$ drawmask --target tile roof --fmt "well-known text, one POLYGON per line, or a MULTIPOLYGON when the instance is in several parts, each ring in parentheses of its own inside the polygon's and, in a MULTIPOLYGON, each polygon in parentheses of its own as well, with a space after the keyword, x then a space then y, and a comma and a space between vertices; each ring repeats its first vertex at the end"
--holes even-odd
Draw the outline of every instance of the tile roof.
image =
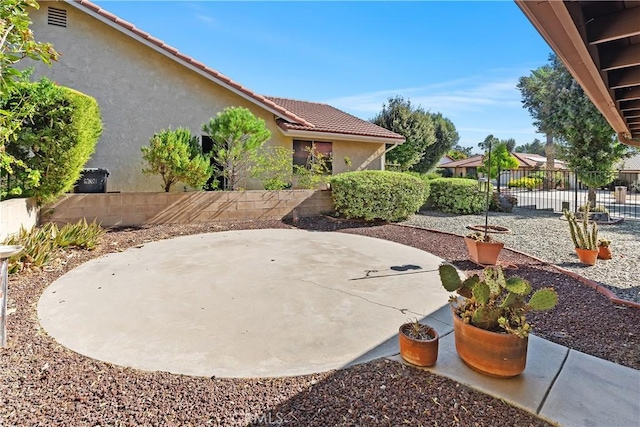
POLYGON ((398 142, 402 142, 406 139, 403 136, 349 114, 331 106, 326 104, 273 97, 267 97, 269 100, 311 123, 313 126, 306 126, 302 124, 294 123, 283 120, 278 120, 279 126, 285 130, 294 130, 333 133, 384 138, 390 139, 398 142))
POLYGON ((640 154, 637 154, 627 159, 622 160, 617 166, 621 171, 640 171, 640 154))
MULTIPOLYGON (((546 168, 546 158, 542 156, 535 154, 522 153, 512 152, 511 154, 519 161, 519 168, 546 168)), ((450 168, 477 167, 482 166, 483 155, 477 155, 471 157, 444 164, 440 167, 450 168)), ((555 160, 554 165, 556 169, 567 169, 565 162, 559 160, 555 160)))
POLYGON ((276 104, 265 97, 250 90, 221 73, 190 57, 182 53, 177 49, 152 36, 148 33, 139 29, 132 24, 122 19, 91 2, 86 0, 66 0, 67 3, 75 6, 80 10, 91 11, 108 20, 118 25, 121 31, 133 37, 137 36, 153 44, 163 50, 166 55, 171 57, 178 62, 192 66, 203 71, 212 80, 224 86, 228 86, 240 92, 253 100, 255 103, 275 112, 282 118, 294 123, 298 123, 313 128, 313 124, 296 115, 280 105, 276 104))
POLYGON ((214 69, 182 53, 177 49, 167 44, 88 0, 64 0, 69 4, 87 13, 94 13, 105 19, 110 21, 117 25, 119 30, 128 35, 135 38, 140 38, 158 47, 169 57, 186 66, 192 66, 204 72, 209 79, 238 92, 250 100, 268 110, 273 112, 279 117, 278 122, 279 126, 286 130, 290 129, 384 138, 402 142, 406 139, 402 136, 343 112, 328 105, 280 98, 265 97, 245 87, 214 69))

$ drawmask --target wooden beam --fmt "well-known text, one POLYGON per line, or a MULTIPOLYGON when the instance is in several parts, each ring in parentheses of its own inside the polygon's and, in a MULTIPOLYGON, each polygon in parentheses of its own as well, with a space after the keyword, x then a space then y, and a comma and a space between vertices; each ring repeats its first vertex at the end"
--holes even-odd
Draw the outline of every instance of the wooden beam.
POLYGON ((599 50, 600 64, 601 70, 606 71, 640 65, 640 45, 636 44, 632 45, 616 47, 610 46, 604 46, 599 50))
POLYGON ((640 99, 640 87, 633 87, 631 88, 626 88, 615 90, 615 99, 619 102, 623 102, 623 101, 640 99))
POLYGON ((607 15, 595 17, 591 22, 587 23, 588 44, 597 44, 634 36, 640 34, 640 7, 635 7, 626 9, 607 15))
POLYGON ((608 81, 610 89, 617 89, 627 87, 640 86, 640 67, 632 67, 634 68, 616 70, 608 72, 608 81))
POLYGON ((623 101, 620 102, 620 110, 623 111, 631 110, 640 109, 640 99, 637 100, 623 101))

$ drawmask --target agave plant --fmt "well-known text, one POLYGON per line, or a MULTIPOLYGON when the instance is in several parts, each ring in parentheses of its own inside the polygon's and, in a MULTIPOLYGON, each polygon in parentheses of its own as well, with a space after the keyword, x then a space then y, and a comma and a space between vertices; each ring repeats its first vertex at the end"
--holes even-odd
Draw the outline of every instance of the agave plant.
POLYGON ((526 313, 530 311, 539 311, 552 309, 558 303, 558 294, 551 288, 543 288, 532 293, 531 283, 518 277, 505 278, 502 268, 498 266, 489 266, 484 269, 484 281, 476 274, 462 281, 458 272, 452 265, 442 264, 439 268, 439 274, 443 287, 450 292, 457 292, 463 299, 453 296, 450 301, 454 309, 454 314, 458 315, 465 323, 469 323, 479 328, 495 332, 507 332, 523 338, 528 336, 532 326, 526 321, 526 313))

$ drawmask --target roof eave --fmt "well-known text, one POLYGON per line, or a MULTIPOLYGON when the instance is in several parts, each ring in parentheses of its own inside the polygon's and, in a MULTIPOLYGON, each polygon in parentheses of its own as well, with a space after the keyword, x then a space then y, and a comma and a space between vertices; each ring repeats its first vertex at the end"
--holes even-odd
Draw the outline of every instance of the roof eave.
POLYGON ((284 129, 280 126, 277 128, 286 136, 297 138, 297 137, 302 138, 336 140, 359 142, 395 144, 401 144, 405 142, 405 138, 392 138, 372 136, 341 133, 293 129, 284 129))
POLYGON ((566 6, 565 2, 549 0, 536 1, 514 0, 518 6, 562 61, 570 72, 582 87, 587 95, 613 128, 623 143, 633 145, 639 144, 627 138, 631 133, 617 108, 615 102, 602 78, 598 69, 566 6))

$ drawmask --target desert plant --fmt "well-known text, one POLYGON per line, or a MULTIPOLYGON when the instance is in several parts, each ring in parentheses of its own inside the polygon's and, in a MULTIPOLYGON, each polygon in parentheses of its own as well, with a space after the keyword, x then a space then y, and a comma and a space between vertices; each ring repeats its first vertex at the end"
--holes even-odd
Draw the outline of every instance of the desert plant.
POLYGON ((606 207, 602 205, 591 206, 588 204, 583 205, 579 206, 578 211, 581 212, 588 214, 590 212, 609 213, 609 211, 606 207))
POLYGON ((29 230, 21 227, 18 233, 8 237, 3 243, 7 245, 18 245, 22 247, 22 252, 9 258, 8 269, 8 273, 13 274, 21 271, 40 267, 49 264, 55 257, 59 249, 55 242, 55 233, 57 229, 56 225, 52 223, 47 223, 40 227, 34 227, 29 230))
POLYGON ((611 241, 607 239, 598 239, 598 247, 609 247, 611 243, 611 241))
POLYGON ((92 250, 96 247, 105 231, 97 222, 87 223, 84 218, 75 224, 67 224, 60 229, 55 223, 46 223, 40 227, 32 227, 29 231, 22 226, 17 234, 10 236, 4 240, 3 244, 10 245, 17 245, 23 248, 20 253, 10 258, 8 269, 11 274, 26 270, 35 269, 50 264, 57 256, 61 248, 76 248, 92 250))
POLYGON ((539 289, 532 294, 532 288, 530 283, 520 277, 513 277, 506 279, 501 267, 485 267, 482 281, 477 274, 462 281, 457 270, 452 265, 442 264, 439 268, 439 274, 443 287, 450 292, 456 292, 463 297, 462 301, 457 297, 452 295, 451 300, 454 310, 454 314, 459 316, 465 323, 469 323, 479 328, 494 332, 506 332, 523 338, 527 337, 532 328, 526 320, 526 314, 530 311, 539 311, 552 309, 558 303, 558 296, 555 290, 548 288, 539 289), (531 294, 528 300, 524 299, 531 294))
POLYGON ((337 212, 348 218, 361 218, 369 221, 379 219, 389 221, 402 221, 418 210, 423 203, 425 183, 419 179, 404 173, 398 172, 365 170, 365 171, 348 172, 334 176, 331 180, 332 193, 337 212))
POLYGON ((54 241, 57 246, 63 248, 76 248, 92 250, 96 247, 105 231, 95 220, 91 223, 87 223, 86 219, 84 218, 75 224, 65 224, 62 228, 58 229, 54 225, 54 241))
POLYGON ((431 340, 434 336, 432 327, 428 325, 419 323, 418 319, 413 319, 405 324, 406 325, 402 330, 408 337, 417 340, 431 340))
POLYGON ((571 237, 575 248, 591 250, 597 250, 598 234, 598 228, 595 222, 592 223, 591 229, 589 229, 589 209, 583 212, 581 223, 579 223, 574 213, 564 209, 564 215, 569 224, 571 237))
POLYGON ((213 172, 211 167, 209 158, 201 154, 201 150, 197 137, 193 136, 187 128, 178 128, 174 130, 166 129, 153 135, 148 146, 141 147, 143 159, 147 162, 147 166, 141 171, 146 175, 153 175, 158 174, 162 177, 164 191, 169 192, 172 186, 179 181, 198 189, 202 188, 213 172))

